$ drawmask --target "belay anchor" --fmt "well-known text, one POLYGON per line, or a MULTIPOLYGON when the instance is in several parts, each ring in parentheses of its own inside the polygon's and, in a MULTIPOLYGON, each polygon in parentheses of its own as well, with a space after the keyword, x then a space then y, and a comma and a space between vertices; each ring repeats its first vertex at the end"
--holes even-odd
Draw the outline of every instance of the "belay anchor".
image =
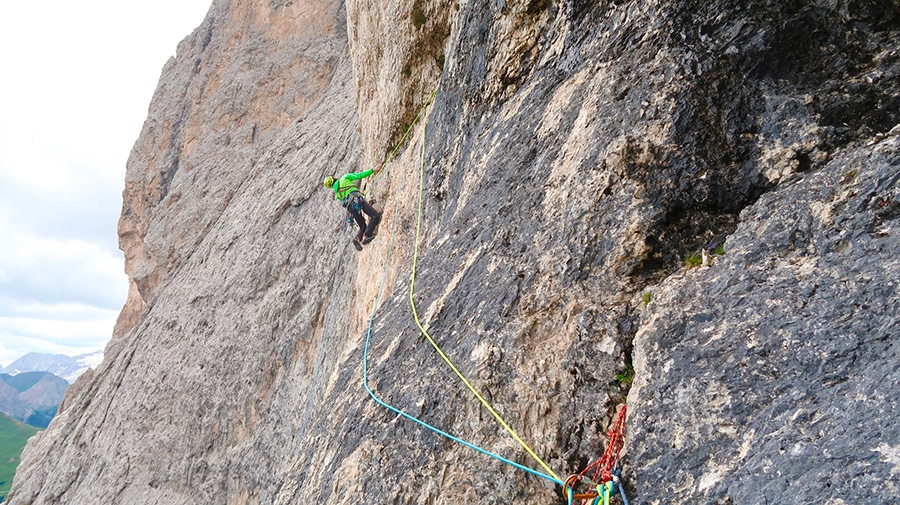
POLYGON ((567 478, 563 486, 562 493, 568 504, 572 505, 575 501, 581 501, 583 505, 609 505, 617 487, 624 505, 629 505, 621 480, 621 469, 618 464, 619 454, 624 445, 624 432, 627 406, 623 405, 619 412, 615 422, 608 433, 609 439, 607 447, 603 455, 596 461, 577 474, 573 474, 567 478), (576 493, 575 489, 580 484, 588 485, 588 492, 576 493), (588 478, 587 474, 593 469, 593 475, 588 478))

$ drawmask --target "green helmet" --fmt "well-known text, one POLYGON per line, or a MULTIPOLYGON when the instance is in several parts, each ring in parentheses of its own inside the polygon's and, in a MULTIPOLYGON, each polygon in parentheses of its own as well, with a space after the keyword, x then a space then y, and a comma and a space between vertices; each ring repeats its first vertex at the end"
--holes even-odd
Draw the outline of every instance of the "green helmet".
POLYGON ((335 181, 335 177, 329 176, 325 178, 324 183, 325 187, 330 188, 332 188, 335 181))

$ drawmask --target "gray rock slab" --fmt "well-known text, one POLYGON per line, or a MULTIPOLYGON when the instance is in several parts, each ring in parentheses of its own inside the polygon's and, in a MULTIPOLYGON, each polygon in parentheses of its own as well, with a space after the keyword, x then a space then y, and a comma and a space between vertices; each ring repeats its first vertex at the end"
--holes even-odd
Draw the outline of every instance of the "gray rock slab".
POLYGON ((838 156, 820 171, 797 177, 743 211, 738 229, 725 241, 725 252, 712 266, 690 270, 657 286, 634 341, 637 378, 628 399, 636 407, 629 422, 630 441, 627 458, 641 502, 692 503, 810 503, 842 500, 848 503, 889 503, 898 492, 896 451, 900 444, 900 418, 895 407, 900 395, 898 348, 900 296, 898 214, 900 207, 900 138, 895 134, 838 156))

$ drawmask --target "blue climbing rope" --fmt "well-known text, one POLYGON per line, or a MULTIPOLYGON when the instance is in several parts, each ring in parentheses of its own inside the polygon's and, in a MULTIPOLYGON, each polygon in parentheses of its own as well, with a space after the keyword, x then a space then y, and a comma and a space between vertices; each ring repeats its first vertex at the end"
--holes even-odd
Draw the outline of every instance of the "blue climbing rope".
POLYGON ((615 467, 611 472, 613 479, 613 484, 617 487, 619 491, 624 505, 630 505, 625 492, 624 487, 621 481, 621 468, 615 467))

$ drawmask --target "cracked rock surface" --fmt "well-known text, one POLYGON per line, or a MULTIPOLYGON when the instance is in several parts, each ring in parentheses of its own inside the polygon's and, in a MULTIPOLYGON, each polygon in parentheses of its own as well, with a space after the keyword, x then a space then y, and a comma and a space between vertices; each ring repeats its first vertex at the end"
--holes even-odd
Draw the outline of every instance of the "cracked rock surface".
POLYGON ((422 324, 510 425, 564 479, 601 455, 616 408, 627 400, 629 416, 622 462, 632 504, 882 502, 898 493, 897 343, 900 92, 900 13, 896 0, 724 1, 303 1, 216 0, 206 20, 167 66, 127 171, 120 237, 133 292, 102 365, 72 386, 59 416, 25 448, 10 503, 225 503, 562 504, 559 487, 432 434, 373 402, 363 388, 362 352, 372 314, 368 385, 384 400, 425 421, 516 462, 541 469, 463 386, 421 335, 410 310, 410 279, 415 243, 419 250, 413 298, 422 324), (384 215, 378 237, 359 254, 351 247, 342 209, 321 186, 322 177, 365 169, 385 158, 436 87, 436 98, 383 173, 366 181, 367 196, 384 215), (419 173, 423 169, 421 218, 419 222, 419 173))
POLYGON ((701 501, 711 503, 811 503, 832 492, 848 502, 877 503, 898 493, 896 450, 900 429, 894 407, 900 396, 898 276, 900 240, 896 229, 900 215, 900 136, 895 135, 839 156, 820 171, 798 177, 743 211, 738 229, 725 241, 725 253, 710 267, 691 270, 659 286, 642 318, 634 343, 636 379, 628 400, 638 411, 632 412, 630 453, 637 487, 660 486, 672 502, 701 501))

